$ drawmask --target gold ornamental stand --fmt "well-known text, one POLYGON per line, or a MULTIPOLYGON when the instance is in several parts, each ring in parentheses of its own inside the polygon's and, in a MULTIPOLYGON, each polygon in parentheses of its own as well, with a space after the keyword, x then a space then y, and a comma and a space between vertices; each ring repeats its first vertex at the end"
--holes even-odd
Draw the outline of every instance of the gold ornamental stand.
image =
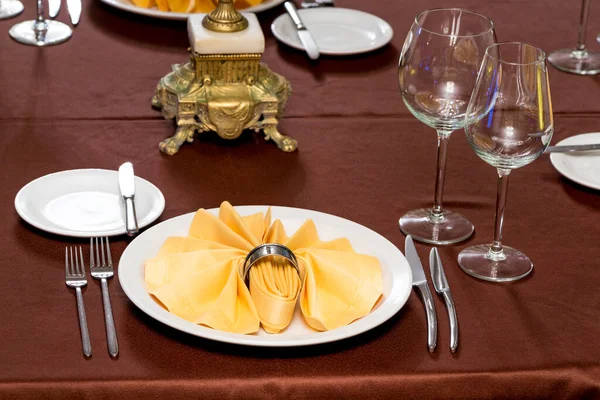
MULTIPOLYGON (((223 139, 234 139, 240 136, 244 129, 250 129, 258 132, 262 130, 266 140, 272 139, 282 151, 293 152, 297 147, 297 141, 279 132, 277 128, 278 122, 283 118, 285 106, 291 92, 291 86, 284 77, 272 71, 259 61, 263 53, 201 54, 194 50, 192 44, 190 61, 184 64, 176 64, 172 66, 172 71, 160 80, 152 100, 152 105, 161 109, 163 117, 167 119, 176 119, 176 133, 159 144, 160 151, 170 155, 176 154, 183 142, 193 142, 195 133, 200 132, 215 131, 223 139)), ((202 19, 202 28, 211 32, 209 36, 228 35, 248 29, 248 19, 234 9, 233 0, 219 0, 217 8, 202 19)), ((259 26, 255 16, 249 13, 252 18, 252 23, 259 26)))

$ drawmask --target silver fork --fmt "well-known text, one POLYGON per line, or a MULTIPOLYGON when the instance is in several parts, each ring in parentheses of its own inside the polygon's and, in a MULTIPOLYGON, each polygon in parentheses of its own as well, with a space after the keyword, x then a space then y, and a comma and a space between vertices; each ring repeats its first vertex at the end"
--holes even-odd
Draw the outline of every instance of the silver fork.
POLYGON ((304 0, 301 4, 302 9, 303 8, 309 8, 328 7, 332 7, 336 6, 334 0, 304 0))
POLYGON ((109 293, 107 279, 113 278, 114 272, 108 239, 107 237, 104 238, 105 246, 103 243, 103 238, 95 238, 90 238, 90 268, 91 274, 94 279, 100 280, 101 284, 105 322, 108 346, 109 354, 113 357, 118 356, 118 344, 109 293), (101 241, 98 244, 98 239, 101 241))
POLYGON ((85 274, 85 268, 82 253, 81 246, 79 246, 79 257, 77 253, 77 247, 75 247, 75 257, 73 257, 73 248, 65 247, 65 262, 66 284, 69 287, 76 289, 77 306, 80 328, 84 356, 90 357, 92 352, 86 316, 81 288, 87 286, 87 280, 85 274))

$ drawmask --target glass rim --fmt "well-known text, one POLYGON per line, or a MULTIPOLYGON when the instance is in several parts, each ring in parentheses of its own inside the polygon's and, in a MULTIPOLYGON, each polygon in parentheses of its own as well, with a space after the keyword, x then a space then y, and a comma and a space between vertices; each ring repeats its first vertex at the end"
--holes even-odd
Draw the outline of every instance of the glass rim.
POLYGON ((546 61, 546 53, 542 49, 538 47, 525 42, 513 41, 507 42, 499 42, 491 44, 487 47, 485 52, 485 56, 490 58, 498 62, 509 65, 518 66, 522 66, 533 65, 543 63, 546 61), (490 54, 489 50, 493 47, 499 47, 503 45, 518 45, 528 47, 537 50, 543 58, 534 61, 528 62, 512 62, 504 60, 491 54, 490 54))
POLYGON ((420 27, 425 31, 432 34, 445 37, 458 37, 465 38, 476 37, 484 35, 494 30, 494 24, 491 18, 477 12, 462 8, 451 7, 449 8, 440 8, 435 8, 424 10, 417 14, 413 22, 420 27), (469 14, 475 15, 484 19, 488 21, 491 26, 486 30, 476 34, 463 35, 447 34, 436 32, 426 28, 419 23, 419 18, 426 13, 436 12, 439 11, 460 11, 469 14))

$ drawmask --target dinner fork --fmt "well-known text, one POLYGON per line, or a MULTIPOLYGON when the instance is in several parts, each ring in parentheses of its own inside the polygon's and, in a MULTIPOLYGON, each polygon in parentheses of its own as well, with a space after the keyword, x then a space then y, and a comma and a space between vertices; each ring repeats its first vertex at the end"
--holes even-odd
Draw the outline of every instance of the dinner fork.
POLYGON ((106 236, 103 242, 103 238, 90 238, 90 268, 91 274, 94 279, 100 280, 101 284, 104 314, 109 354, 113 357, 118 356, 118 344, 109 293, 107 279, 112 278, 114 274, 112 259, 108 238, 106 236))
POLYGON ((75 256, 73 259, 73 248, 65 247, 65 262, 66 284, 69 287, 76 289, 77 306, 80 328, 84 356, 90 357, 92 353, 90 340, 86 316, 81 288, 87 286, 87 281, 85 273, 85 268, 82 253, 81 246, 79 246, 79 257, 77 253, 77 247, 75 247, 75 256))

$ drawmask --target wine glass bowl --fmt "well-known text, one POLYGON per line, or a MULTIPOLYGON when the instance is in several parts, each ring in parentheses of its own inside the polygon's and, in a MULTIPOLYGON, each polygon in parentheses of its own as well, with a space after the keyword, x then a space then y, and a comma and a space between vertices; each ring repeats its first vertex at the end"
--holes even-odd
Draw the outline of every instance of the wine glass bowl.
POLYGON ((485 49, 496 40, 492 21, 481 15, 464 9, 434 9, 425 11, 417 15, 406 41, 400 57, 398 78, 402 97, 408 109, 422 122, 438 131, 451 132, 464 127, 464 117, 485 49))
POLYGON ((493 244, 472 246, 462 251, 458 258, 459 265, 466 273, 481 279, 498 282, 518 280, 526 276, 533 270, 533 264, 525 254, 513 248, 502 245, 502 233, 509 176, 512 170, 522 167, 532 162, 542 154, 550 142, 554 128, 550 91, 544 51, 524 43, 511 42, 494 44, 487 49, 472 96, 467 109, 465 132, 469 144, 480 158, 497 169, 498 175, 498 187, 493 244))
POLYGON ((550 141, 553 131, 551 107, 549 100, 549 86, 538 80, 545 76, 544 63, 545 55, 539 48, 523 43, 513 42, 487 48, 488 61, 482 66, 481 82, 473 94, 474 98, 467 112, 470 120, 465 130, 467 140, 478 156, 492 166, 503 169, 514 169, 527 165, 539 157, 545 150, 550 141), (547 97, 548 104, 543 103, 547 97))
POLYGON ((417 119, 436 130, 438 134, 438 152, 434 204, 430 210, 426 208, 410 211, 400 218, 399 225, 402 232, 422 242, 441 245, 459 242, 470 237, 474 229, 473 225, 461 214, 443 209, 442 203, 448 140, 452 132, 465 126, 465 115, 481 62, 487 47, 495 41, 494 25, 489 18, 468 10, 454 8, 426 10, 417 15, 407 36, 399 59, 398 78, 401 95, 406 106, 417 119))

